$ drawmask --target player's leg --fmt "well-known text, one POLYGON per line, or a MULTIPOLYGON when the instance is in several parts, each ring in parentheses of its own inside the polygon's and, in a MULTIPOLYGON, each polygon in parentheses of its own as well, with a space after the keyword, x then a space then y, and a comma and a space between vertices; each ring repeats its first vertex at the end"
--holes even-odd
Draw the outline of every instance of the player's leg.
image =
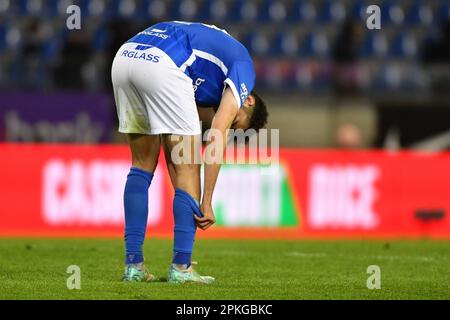
POLYGON ((174 165, 171 158, 169 147, 166 143, 163 143, 163 139, 161 140, 164 152, 164 156, 169 175, 173 188, 175 189, 176 181, 176 173, 174 165))
POLYGON ((175 195, 173 205, 173 210, 175 226, 174 243, 174 257, 173 262, 176 264, 189 266, 191 263, 191 257, 196 228, 194 217, 195 212, 199 210, 200 190, 200 164, 193 161, 196 151, 201 152, 198 150, 194 150, 194 136, 186 136, 164 135, 162 139, 166 153, 167 161, 174 172, 174 178, 172 182, 175 189, 175 195), (183 149, 181 156, 178 152, 173 152, 173 148, 181 143, 185 146, 187 141, 187 146, 190 150, 183 149), (172 159, 175 157, 184 157, 177 159, 172 159), (185 154, 190 151, 190 155, 185 154), (180 139, 184 139, 183 143, 180 139), (176 162, 184 162, 178 164, 176 162))
POLYGON ((128 175, 125 187, 124 194, 125 224, 125 239, 126 255, 125 259, 126 267, 124 278, 125 281, 149 281, 153 280, 153 276, 146 271, 144 265, 143 245, 147 226, 148 210, 148 192, 158 160, 160 148, 160 137, 156 135, 127 134, 127 139, 131 150, 132 166, 128 175))
POLYGON ((127 177, 124 193, 125 225, 125 244, 126 250, 125 261, 126 265, 124 277, 124 281, 141 281, 150 280, 149 275, 144 269, 142 247, 145 236, 148 212, 148 190, 152 180, 154 171, 156 167, 160 149, 160 135, 152 135, 146 102, 143 98, 143 88, 137 89, 130 78, 129 68, 135 63, 126 57, 120 51, 128 50, 127 45, 123 45, 113 62, 112 73, 112 79, 119 123, 119 132, 126 134, 131 152, 132 166, 127 177))
POLYGON ((148 189, 153 178, 153 174, 156 168, 160 149, 160 137, 156 135, 127 134, 127 139, 130 147, 132 162, 132 166, 128 175, 124 193, 125 223, 126 264, 130 264, 143 263, 142 247, 145 235, 148 213, 148 189))
POLYGON ((206 276, 201 276, 191 268, 191 260, 197 227, 194 218, 194 214, 201 215, 199 206, 200 196, 200 164, 198 160, 200 157, 200 152, 199 137, 189 136, 164 135, 162 139, 169 170, 172 170, 171 179, 175 190, 175 194, 173 202, 174 228, 174 241, 172 265, 168 277, 169 282, 175 282, 179 283, 190 281, 205 283, 210 283, 214 281, 214 278, 206 276), (181 142, 184 147, 181 156, 178 151, 181 142), (177 152, 174 152, 174 148, 177 148, 177 152), (173 158, 178 156, 178 160, 173 158), (184 139, 183 143, 180 139, 184 139))

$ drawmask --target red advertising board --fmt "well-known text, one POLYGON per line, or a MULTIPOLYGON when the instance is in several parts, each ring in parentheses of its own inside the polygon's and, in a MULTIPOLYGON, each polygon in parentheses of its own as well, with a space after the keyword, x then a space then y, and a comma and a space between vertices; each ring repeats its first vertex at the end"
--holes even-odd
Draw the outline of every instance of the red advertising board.
MULTIPOLYGON (((225 165, 221 171, 214 197, 214 207, 217 218, 217 226, 205 232, 199 230, 199 235, 203 237, 280 238, 337 238, 360 237, 378 238, 393 237, 419 237, 450 238, 450 153, 433 154, 412 152, 353 151, 281 149, 279 164, 271 168, 255 165, 225 165)), ((107 146, 0 144, 0 236, 122 236, 123 226, 122 192, 129 167, 129 153, 126 146, 107 146)), ((148 236, 170 236, 173 229, 171 207, 173 193, 162 156, 149 192, 149 205, 148 236)))

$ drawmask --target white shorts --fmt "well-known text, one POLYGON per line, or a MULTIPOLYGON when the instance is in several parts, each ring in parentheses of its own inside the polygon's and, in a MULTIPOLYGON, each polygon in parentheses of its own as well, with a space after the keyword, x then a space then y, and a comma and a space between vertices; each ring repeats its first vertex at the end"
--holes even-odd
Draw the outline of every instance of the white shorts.
POLYGON ((165 52, 157 48, 133 43, 126 43, 119 49, 112 66, 112 78, 115 100, 119 121, 119 132, 126 133, 135 133, 151 135, 163 134, 194 135, 201 134, 200 122, 196 106, 192 81, 186 74, 181 71, 165 52), (141 50, 136 50, 139 45, 141 50))

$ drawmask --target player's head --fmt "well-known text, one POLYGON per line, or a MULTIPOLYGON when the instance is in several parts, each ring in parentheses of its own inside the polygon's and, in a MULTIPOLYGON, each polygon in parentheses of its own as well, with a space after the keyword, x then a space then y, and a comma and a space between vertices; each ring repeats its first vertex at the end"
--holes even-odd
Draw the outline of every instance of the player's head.
POLYGON ((243 104, 235 118, 231 127, 233 129, 254 129, 257 131, 262 128, 266 125, 268 116, 268 112, 266 106, 264 102, 258 94, 254 91, 252 91, 243 104))

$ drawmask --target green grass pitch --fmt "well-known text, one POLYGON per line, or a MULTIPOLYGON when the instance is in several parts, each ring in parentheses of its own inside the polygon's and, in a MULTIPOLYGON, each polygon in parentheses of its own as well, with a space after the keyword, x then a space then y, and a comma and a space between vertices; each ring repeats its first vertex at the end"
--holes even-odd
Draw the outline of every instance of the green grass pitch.
POLYGON ((171 259, 171 240, 147 239, 145 246, 146 262, 151 271, 161 279, 153 283, 121 283, 124 243, 119 239, 102 240, 92 239, 5 239, 0 239, 0 299, 271 299, 450 299, 450 242, 425 240, 407 241, 284 241, 214 240, 200 239, 196 241, 194 260, 198 262, 197 269, 200 273, 216 277, 216 283, 209 286, 194 284, 177 285, 164 282, 171 259), (369 290, 366 286, 368 265, 378 265, 381 270, 381 290, 369 290), (71 275, 66 272, 68 265, 78 265, 81 270, 81 290, 67 290, 66 279, 71 275))

